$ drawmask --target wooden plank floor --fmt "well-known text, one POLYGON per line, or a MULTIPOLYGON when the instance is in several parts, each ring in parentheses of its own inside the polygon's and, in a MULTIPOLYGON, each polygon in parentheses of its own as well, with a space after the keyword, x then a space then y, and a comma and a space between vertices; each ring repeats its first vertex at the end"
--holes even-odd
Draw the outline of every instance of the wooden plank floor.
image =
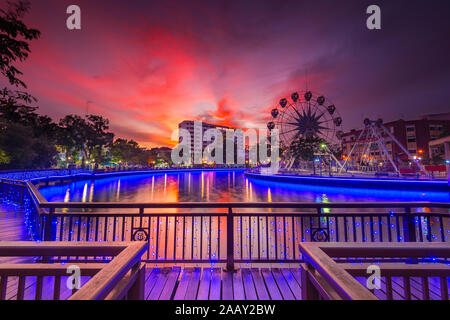
MULTIPOLYGON (((186 268, 182 269, 178 267, 152 268, 148 267, 146 273, 146 299, 155 300, 285 300, 302 300, 300 268, 242 268, 234 273, 226 272, 218 268, 186 268)), ((424 292, 421 278, 411 277, 409 295, 405 289, 405 279, 392 277, 393 299, 398 300, 412 299, 417 300, 427 299, 438 300, 441 296, 440 282, 438 278, 428 278, 430 291, 428 298, 424 292)), ((382 300, 386 299, 387 285, 383 277, 380 290, 375 290, 375 295, 382 300)), ((358 278, 361 284, 365 285, 365 278, 358 278)))
POLYGON ((278 268, 243 268, 234 273, 224 271, 219 268, 195 268, 189 267, 182 269, 179 267, 167 267, 165 268, 147 268, 146 277, 145 295, 147 300, 297 300, 301 299, 301 293, 300 272, 298 269, 278 268))
POLYGON ((0 241, 24 241, 29 239, 26 233, 24 213, 23 210, 11 205, 0 205, 0 241))
MULTIPOLYGON (((148 267, 146 273, 145 298, 149 300, 287 300, 302 300, 300 270, 295 268, 242 268, 233 273, 225 272, 218 268, 183 268, 178 267, 156 268, 148 267)), ((0 205, 0 241, 20 241, 29 240, 25 229, 24 212, 13 206, 0 205)), ((412 277, 408 280, 401 278, 393 278, 389 285, 393 289, 392 298, 400 300, 407 299, 424 299, 422 279, 412 277), (410 289, 405 291, 405 286, 410 289)), ((440 283, 438 279, 429 278, 429 299, 439 299, 441 294, 440 283)), ((28 277, 24 286, 24 299, 33 299, 35 295, 36 278, 28 277)), ((12 277, 8 282, 7 299, 17 299, 18 277, 12 277)), ((52 290, 55 279, 44 277, 44 290, 43 299, 52 299, 52 290)), ((382 281, 381 290, 375 290, 375 295, 381 299, 386 299, 387 283, 382 281)), ((31 262, 20 258, 0 258, 0 263, 12 263, 31 262)), ((60 299, 66 299, 71 295, 71 291, 63 290, 60 299)), ((359 282, 365 286, 365 278, 357 278, 359 282)), ((81 282, 85 283, 89 279, 83 278, 81 282)), ((66 283, 64 278, 62 283, 66 283)))
MULTIPOLYGON (((30 240, 26 232, 24 211, 15 206, 0 204, 0 241, 25 241, 30 240)), ((17 298, 17 289, 19 282, 18 277, 10 277, 8 283, 6 298, 9 299, 13 299, 17 298)), ((29 263, 31 258, 8 257, 0 257, 0 264, 23 263, 29 263)), ((25 298, 29 297, 31 293, 35 288, 36 284, 36 280, 33 278, 28 278, 24 285, 26 294, 25 298)))
MULTIPOLYGON (((242 268, 233 273, 224 271, 218 268, 198 268, 188 267, 184 268, 176 267, 154 268, 148 267, 146 271, 145 284, 145 299, 150 300, 302 300, 300 268, 242 268)), ((441 292, 440 283, 437 279, 429 278, 429 285, 431 289, 428 299, 423 294, 421 279, 412 277, 410 281, 410 297, 407 297, 403 278, 393 278, 392 284, 393 292, 393 299, 398 300, 411 299, 415 300, 430 299, 440 299, 441 292)), ((36 281, 35 277, 27 277, 24 287, 23 300, 35 300, 36 281)), ((41 300, 53 299, 54 278, 44 276, 43 283, 43 294, 41 300)), ((17 300, 17 293, 18 279, 14 277, 8 282, 7 299, 17 300)), ((72 294, 64 285, 68 277, 62 277, 60 299, 67 299, 72 294)), ((387 283, 383 280, 380 290, 375 290, 375 295, 382 300, 386 299, 387 283)), ((89 281, 89 277, 82 277, 82 285, 89 281)), ((365 278, 357 278, 364 286, 365 278)))

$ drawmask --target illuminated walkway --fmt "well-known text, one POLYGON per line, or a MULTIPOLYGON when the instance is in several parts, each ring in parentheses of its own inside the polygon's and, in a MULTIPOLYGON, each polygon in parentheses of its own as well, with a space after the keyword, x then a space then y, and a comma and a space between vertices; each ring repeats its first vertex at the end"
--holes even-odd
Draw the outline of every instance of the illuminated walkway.
MULTIPOLYGON (((150 300, 302 300, 302 293, 301 272, 299 268, 240 268, 235 273, 226 272, 219 268, 198 268, 188 267, 184 268, 176 267, 154 268, 148 267, 146 271, 145 284, 145 299, 150 300)), ((387 298, 388 290, 392 295, 391 299, 398 300, 410 299, 415 300, 430 299, 438 301, 441 297, 441 284, 437 278, 429 278, 427 295, 424 295, 424 286, 420 277, 409 277, 409 285, 405 287, 405 277, 392 277, 392 283, 388 286, 384 278, 382 278, 381 289, 374 291, 375 296, 383 300, 387 298)), ((21 300, 36 300, 36 282, 35 277, 27 277, 22 286, 21 300)), ((55 278, 44 276, 42 280, 42 300, 54 300, 55 278)), ((18 278, 12 277, 9 283, 6 292, 6 300, 17 300, 18 278)), ((72 292, 64 286, 68 277, 60 277, 60 294, 57 299, 65 300, 71 296, 72 292)), ((355 277, 359 282, 365 286, 365 278, 355 277)), ((81 281, 83 286, 90 277, 82 277, 81 281)))
MULTIPOLYGON (((24 212, 20 209, 14 206, 0 204, 0 241, 20 241, 29 240, 26 231, 24 219, 24 212)), ((0 264, 12 264, 29 262, 29 258, 15 257, 0 257, 0 264)), ((12 288, 17 288, 18 278, 14 277, 8 284, 7 293, 7 298, 12 299, 16 294, 16 290, 12 288)), ((24 286, 28 290, 34 288, 36 282, 34 280, 24 286)))
MULTIPOLYGON (((165 268, 147 269, 146 283, 145 287, 146 299, 151 300, 281 300, 302 300, 300 268, 241 268, 236 273, 225 272, 218 268, 189 268, 169 267, 165 268)), ((422 279, 418 277, 411 277, 408 289, 405 289, 403 277, 392 277, 392 299, 399 300, 409 299, 414 300, 424 299, 422 279)), ((439 280, 430 278, 428 299, 440 299, 441 291, 439 280)), ((384 278, 382 278, 381 289, 373 293, 380 299, 386 299, 388 289, 384 278)), ((365 278, 355 277, 359 282, 365 286, 365 278)))
POLYGON ((24 211, 15 207, 10 205, 6 205, 0 204, 0 241, 19 241, 30 240, 27 236, 26 231, 24 219, 24 211))
MULTIPOLYGON (((22 210, 17 208, 13 206, 0 204, 0 241, 23 241, 30 240, 28 236, 27 236, 24 219, 24 214, 22 210)), ((0 257, 0 263, 17 263, 24 260, 24 258, 12 258, 0 257)))
POLYGON ((174 267, 175 268, 148 269, 147 274, 145 291, 147 300, 168 300, 170 299, 179 300, 301 300, 300 269, 276 268, 242 268, 234 273, 222 271, 220 268, 186 268, 182 269, 174 267))

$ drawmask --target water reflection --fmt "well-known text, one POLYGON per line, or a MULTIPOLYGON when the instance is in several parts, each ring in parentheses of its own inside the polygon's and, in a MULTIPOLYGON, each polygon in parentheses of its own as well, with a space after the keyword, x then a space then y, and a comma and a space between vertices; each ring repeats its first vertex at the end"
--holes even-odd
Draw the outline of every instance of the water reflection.
MULTIPOLYGON (((449 192, 424 192, 397 190, 358 189, 289 184, 247 179, 242 172, 196 172, 110 177, 101 179, 78 181, 67 184, 49 186, 40 188, 42 194, 48 201, 131 202, 316 202, 320 203, 364 201, 419 201, 450 202, 449 192)), ((225 233, 225 218, 178 218, 174 216, 161 220, 157 217, 146 216, 143 222, 136 218, 128 218, 120 221, 114 218, 98 218, 89 222, 84 220, 79 221, 84 225, 91 223, 90 227, 80 233, 89 233, 82 238, 89 241, 98 237, 97 230, 109 230, 103 232, 104 241, 115 240, 130 241, 133 226, 142 225, 149 234, 149 257, 181 257, 184 248, 190 248, 186 253, 195 257, 206 257, 225 256, 225 236, 218 236, 225 233), (181 234, 186 234, 186 239, 191 239, 185 244, 181 234), (163 251, 156 250, 157 246, 169 248, 163 251), (168 235, 167 246, 165 239, 168 235)), ((297 245, 283 247, 280 243, 285 239, 289 242, 309 241, 313 229, 327 228, 331 240, 337 239, 337 235, 344 236, 356 234, 353 241, 361 241, 366 238, 373 241, 389 235, 396 239, 394 232, 403 224, 394 216, 375 220, 373 224, 360 218, 337 223, 336 218, 322 217, 315 219, 304 217, 289 218, 285 221, 273 215, 268 217, 241 218, 236 220, 235 233, 238 237, 237 243, 241 244, 235 255, 248 256, 262 244, 261 253, 271 258, 276 253, 282 255, 285 249, 295 256, 294 249, 297 245), (260 226, 263 237, 259 237, 255 232, 260 226)), ((448 222, 442 227, 435 217, 421 217, 420 225, 422 232, 418 234, 422 239, 437 234, 448 231, 448 222)), ((61 223, 58 230, 58 238, 70 241, 71 231, 65 229, 61 223)), ((164 209, 165 213, 176 213, 184 210, 178 209, 164 209)), ((323 208, 323 213, 335 213, 338 209, 323 208)), ((270 208, 265 212, 278 212, 283 210, 270 208)), ((316 213, 315 209, 301 209, 307 212, 316 213)), ((115 212, 123 212, 118 209, 110 209, 115 212)), ((155 209, 146 212, 162 212, 155 209)), ((130 209, 123 209, 124 212, 130 213, 130 209)), ((252 210, 239 209, 240 212, 252 210)), ((257 209, 261 214, 265 210, 257 209)), ((293 209, 285 209, 293 213, 293 209)), ((196 208, 195 212, 203 211, 196 208)))

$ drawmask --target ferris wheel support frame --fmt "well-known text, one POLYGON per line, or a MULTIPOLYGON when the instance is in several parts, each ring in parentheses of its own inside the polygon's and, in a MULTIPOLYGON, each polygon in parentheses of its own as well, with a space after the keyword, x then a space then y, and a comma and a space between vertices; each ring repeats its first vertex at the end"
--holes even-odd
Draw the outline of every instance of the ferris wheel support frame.
MULTIPOLYGON (((413 156, 412 156, 406 148, 396 139, 386 127, 382 124, 380 124, 380 128, 382 128, 385 133, 394 141, 395 141, 400 148, 406 153, 411 160, 414 160, 413 156)), ((428 172, 424 166, 417 161, 416 160, 416 164, 422 171, 423 169, 424 173, 428 173, 428 172)))
MULTIPOLYGON (((411 160, 417 165, 420 170, 427 174, 428 172, 424 166, 417 161, 415 161, 412 155, 408 151, 391 133, 382 123, 368 120, 369 122, 362 131, 352 148, 343 165, 339 173, 343 171, 355 149, 359 145, 363 145, 367 144, 365 149, 369 150, 371 142, 361 142, 361 139, 365 133, 366 141, 370 138, 371 134, 376 140, 377 149, 380 150, 380 144, 384 152, 385 157, 383 157, 386 161, 386 157, 387 157, 395 170, 401 177, 400 171, 392 158, 389 153, 386 147, 380 134, 375 129, 375 124, 397 144, 408 157, 411 160)), ((362 164, 362 158, 360 162, 362 164)))
POLYGON ((360 140, 365 132, 365 129, 363 129, 360 134, 352 148, 349 154, 344 162, 343 166, 340 171, 339 173, 342 173, 342 170, 345 170, 345 167, 353 152, 356 147, 359 143, 360 140))
MULTIPOLYGON (((373 125, 373 123, 369 123, 362 131, 353 147, 344 164, 344 168, 341 169, 340 174, 344 170, 347 163, 357 145, 361 145, 368 144, 365 148, 364 154, 366 154, 369 149, 371 144, 370 142, 364 143, 360 142, 364 134, 367 141, 371 136, 371 132, 376 141, 377 149, 379 150, 381 144, 385 156, 387 156, 391 164, 397 173, 401 176, 401 174, 399 170, 382 141, 382 137, 377 133, 373 125)), ((359 163, 362 164, 362 158, 359 163)), ((385 161, 387 157, 383 157, 385 161)), ((398 141, 395 142, 398 143, 398 141)))
POLYGON ((345 169, 344 167, 331 151, 328 147, 329 146, 325 146, 325 150, 331 157, 339 166, 341 169, 341 170, 345 169))
MULTIPOLYGON (((367 145, 365 147, 363 151, 363 155, 365 155, 369 152, 370 144, 371 143, 367 143, 367 145)), ((370 132, 368 129, 365 136, 366 141, 367 140, 369 140, 370 136, 370 132)), ((360 166, 362 166, 363 160, 362 156, 359 163, 360 166)), ((367 130, 367 127, 366 128, 367 130)))
POLYGON ((401 173, 393 160, 385 146, 382 142, 381 140, 381 136, 379 136, 373 126, 372 124, 371 126, 370 126, 375 137, 376 136, 378 138, 377 143, 377 147, 379 147, 380 143, 380 141, 385 154, 389 159, 390 162, 398 174, 401 176, 401 173))

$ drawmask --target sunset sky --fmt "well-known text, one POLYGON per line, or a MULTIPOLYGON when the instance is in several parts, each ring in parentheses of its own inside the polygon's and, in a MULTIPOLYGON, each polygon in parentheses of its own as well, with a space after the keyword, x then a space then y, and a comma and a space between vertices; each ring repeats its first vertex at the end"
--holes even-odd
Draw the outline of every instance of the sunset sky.
MULTIPOLYGON (((450 1, 320 1, 235 1, 69 0, 32 0, 31 12, 24 19, 29 26, 42 31, 41 39, 32 42, 30 59, 18 65, 30 92, 38 98, 39 112, 58 119, 67 114, 97 113, 110 118, 112 131, 119 137, 132 138, 147 147, 169 145, 171 133, 182 120, 194 119, 246 128, 265 126, 271 110, 282 97, 306 87, 325 96, 334 102, 344 121, 344 129, 359 127, 365 117, 382 118, 386 121, 415 118, 423 114, 450 112, 450 1), (71 31, 66 28, 66 7, 72 4, 80 5, 82 13, 82 31, 71 31), (366 28, 366 7, 377 3, 382 9, 382 30, 371 31, 366 28)), ((0 0, 2 7, 7 0, 0 0)))

